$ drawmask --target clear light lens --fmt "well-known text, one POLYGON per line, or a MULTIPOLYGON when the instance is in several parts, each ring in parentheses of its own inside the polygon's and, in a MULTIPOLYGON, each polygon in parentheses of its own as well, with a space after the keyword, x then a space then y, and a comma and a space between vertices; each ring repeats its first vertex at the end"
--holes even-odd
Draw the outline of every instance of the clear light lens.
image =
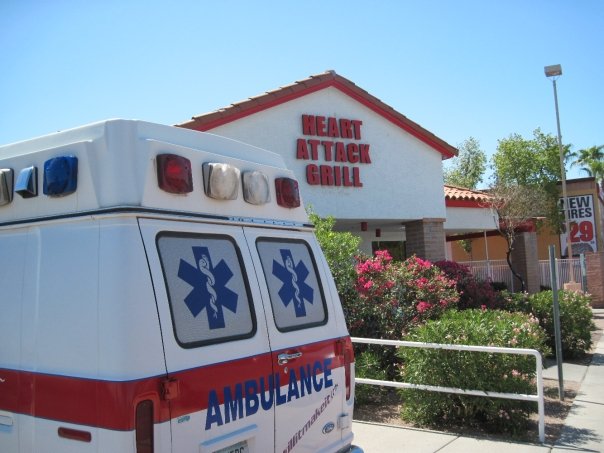
POLYGON ((172 154, 161 154, 156 156, 158 184, 161 189, 167 192, 177 194, 185 194, 193 191, 192 171, 190 160, 184 157, 172 154))
POLYGON ((245 202, 255 205, 262 205, 268 203, 270 200, 270 192, 268 178, 264 173, 257 171, 243 172, 243 194, 245 202))
POLYGON ((33 166, 22 169, 19 174, 17 180, 15 184, 15 191, 24 198, 30 198, 38 196, 37 168, 38 167, 33 166))
POLYGON ((12 202, 13 196, 13 187, 14 173, 12 169, 0 169, 0 206, 6 205, 12 202))
POLYGON ((68 195, 76 191, 77 186, 78 160, 76 156, 62 156, 47 160, 44 165, 44 170, 43 193, 46 195, 58 197, 68 195))
POLYGON ((212 198, 222 200, 235 200, 238 196, 239 189, 240 171, 235 167, 227 164, 219 163, 203 163, 204 188, 206 195, 212 198))
POLYGON ((275 182, 277 201, 278 205, 289 208, 295 208, 300 206, 300 198, 298 184, 296 180, 289 178, 277 178, 275 182))

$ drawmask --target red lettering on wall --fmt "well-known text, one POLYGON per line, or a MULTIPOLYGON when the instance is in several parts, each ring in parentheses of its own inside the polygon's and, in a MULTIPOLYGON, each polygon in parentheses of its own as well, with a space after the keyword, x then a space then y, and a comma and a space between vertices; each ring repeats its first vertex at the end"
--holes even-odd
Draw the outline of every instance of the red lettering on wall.
POLYGON ((323 116, 316 116, 316 135, 321 136, 325 136, 326 134, 326 130, 325 117, 323 116))
POLYGON ((338 124, 336 118, 332 117, 329 117, 328 120, 328 129, 327 127, 328 132, 328 136, 333 137, 339 137, 339 131, 338 124))
POLYGON ((353 120, 351 121, 354 129, 354 138, 358 140, 362 139, 361 138, 361 129, 362 121, 358 120, 353 120))
POLYGON ((346 146, 347 150, 348 162, 353 163, 358 163, 359 161, 359 156, 358 152, 359 150, 357 144, 353 143, 350 143, 346 146))
POLYGON ((311 156, 312 160, 318 160, 318 146, 320 142, 319 140, 311 139, 307 140, 311 148, 311 156))
POLYGON ((346 156, 345 147, 343 142, 336 142, 336 148, 335 161, 338 162, 346 162, 346 156))
POLYGON ((302 126, 303 134, 306 135, 316 135, 316 128, 315 117, 312 115, 302 115, 302 126))
POLYGON ((369 149, 370 145, 368 144, 359 144, 360 156, 360 162, 368 164, 372 162, 371 161, 369 154, 369 149))
POLYGON ((353 186, 353 184, 350 178, 350 171, 349 167, 343 167, 342 170, 342 175, 343 183, 345 187, 349 187, 353 186))
POLYGON ((310 164, 306 166, 306 171, 307 183, 310 185, 317 185, 320 183, 319 172, 318 166, 314 164, 310 164))
POLYGON ((334 184, 333 172, 333 168, 329 166, 325 165, 321 165, 320 167, 321 181, 321 185, 333 186, 334 184))
POLYGON ((340 132, 341 138, 353 138, 352 128, 351 121, 347 119, 340 119, 340 132))
POLYGON ((306 144, 306 140, 302 139, 298 139, 297 142, 297 149, 296 158, 299 159, 304 160, 308 160, 309 158, 309 154, 308 149, 306 144))
POLYGON ((360 179, 360 171, 359 167, 353 167, 353 183, 354 187, 363 187, 363 185, 360 179))
POLYGON ((342 185, 341 168, 342 167, 336 166, 334 168, 334 185, 336 186, 340 186, 342 185))
MULTIPOLYGON (((328 137, 333 138, 327 140, 298 138, 296 145, 296 159, 301 160, 308 160, 319 161, 320 147, 321 146, 321 159, 327 162, 333 162, 355 164, 371 164, 370 149, 370 144, 349 142, 352 140, 361 140, 361 129, 363 122, 359 120, 302 114, 302 134, 308 136, 328 137), (334 138, 348 139, 344 141, 338 141, 332 139, 334 138)), ((360 168, 353 165, 325 165, 307 164, 306 169, 306 177, 308 185, 315 185, 345 187, 363 187, 360 176, 360 168)))
POLYGON ((331 161, 332 159, 332 152, 333 142, 329 141, 322 141, 321 143, 324 147, 325 157, 325 161, 331 161))

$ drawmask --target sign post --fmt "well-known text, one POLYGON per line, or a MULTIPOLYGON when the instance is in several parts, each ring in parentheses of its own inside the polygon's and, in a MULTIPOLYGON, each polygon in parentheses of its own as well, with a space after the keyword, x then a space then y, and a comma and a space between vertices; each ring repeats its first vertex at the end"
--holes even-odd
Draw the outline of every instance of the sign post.
POLYGON ((554 324, 556 357, 558 373, 559 389, 559 397, 560 401, 564 401, 563 367, 560 321, 559 309, 558 290, 555 257, 555 245, 549 245, 550 271, 550 278, 553 295, 553 316, 554 324))

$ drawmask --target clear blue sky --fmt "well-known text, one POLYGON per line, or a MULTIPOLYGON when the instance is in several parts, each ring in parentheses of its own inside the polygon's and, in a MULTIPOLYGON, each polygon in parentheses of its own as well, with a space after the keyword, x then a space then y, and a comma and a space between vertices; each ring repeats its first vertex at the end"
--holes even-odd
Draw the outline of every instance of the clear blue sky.
MULTIPOLYGON (((177 123, 331 68, 454 146, 473 135, 490 157, 500 140, 515 132, 529 138, 536 127, 556 135, 556 126, 552 84, 544 75, 543 66, 561 63, 564 73, 558 84, 563 142, 572 144, 574 150, 604 143, 604 0, 442 0, 392 1, 323 0, 269 1, 255 0, 189 1, 117 0, 0 0, 0 144, 6 144, 108 118, 133 118, 167 124, 177 123)), ((569 178, 586 175, 572 169, 569 178)))

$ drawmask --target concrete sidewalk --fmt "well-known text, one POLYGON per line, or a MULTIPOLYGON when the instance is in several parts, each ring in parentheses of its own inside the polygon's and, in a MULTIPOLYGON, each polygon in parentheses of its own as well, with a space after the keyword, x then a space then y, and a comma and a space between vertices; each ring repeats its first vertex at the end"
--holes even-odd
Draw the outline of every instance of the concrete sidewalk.
MULTIPOLYGON (((566 452, 604 452, 604 335, 595 346, 593 358, 589 365, 563 364, 563 373, 564 381, 574 381, 581 384, 559 439, 553 446, 544 444, 509 442, 480 438, 464 437, 449 433, 353 421, 354 444, 364 449, 365 453, 388 452, 431 453, 436 452, 450 453, 537 452, 561 453, 566 452)), ((604 309, 594 309, 594 319, 598 330, 604 330, 604 309)), ((555 379, 559 376, 555 364, 544 370, 544 377, 555 379)))

